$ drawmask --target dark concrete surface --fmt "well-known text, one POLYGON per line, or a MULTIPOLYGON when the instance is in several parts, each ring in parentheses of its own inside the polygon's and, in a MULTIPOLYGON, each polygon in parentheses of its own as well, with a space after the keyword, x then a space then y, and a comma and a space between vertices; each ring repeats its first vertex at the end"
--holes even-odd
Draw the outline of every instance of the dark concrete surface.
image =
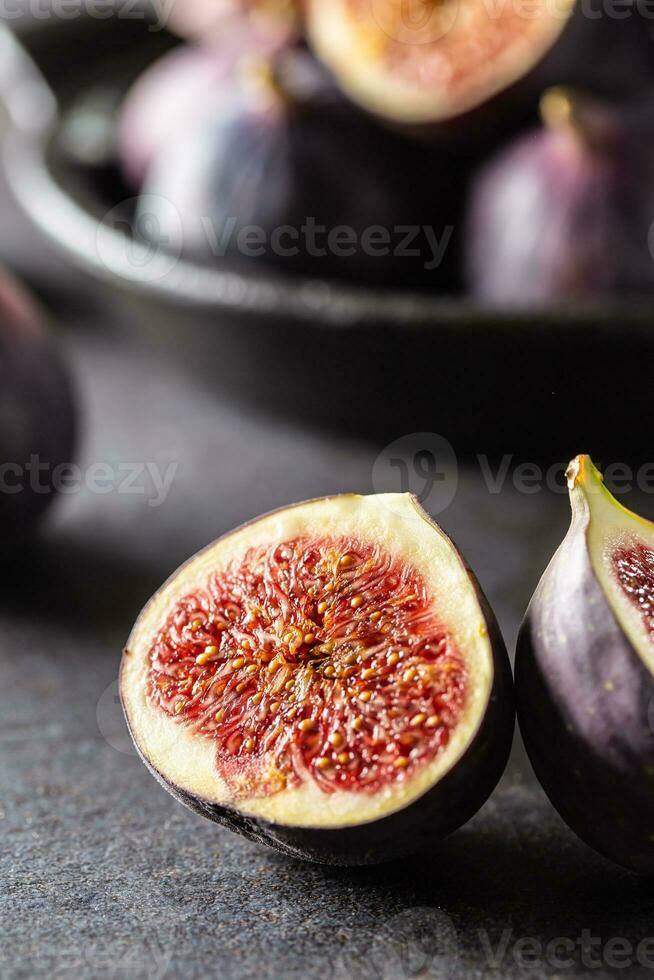
MULTIPOLYGON (((333 869, 299 863, 245 841, 180 808, 150 777, 129 744, 117 699, 116 675, 122 645, 142 604, 171 571, 197 548, 242 521, 287 502, 338 491, 382 489, 375 462, 382 447, 305 429, 300 420, 283 422, 227 404, 113 332, 88 329, 99 313, 89 308, 84 330, 69 321, 62 337, 78 388, 84 430, 78 460, 84 472, 94 462, 176 464, 175 476, 166 503, 153 508, 144 494, 78 492, 59 500, 35 545, 3 563, 0 578, 0 972, 1 978, 332 978, 475 977, 650 976, 654 967, 654 944, 637 947, 654 934, 654 893, 651 884, 595 856, 565 828, 536 785, 518 741, 509 771, 495 795, 472 822, 431 854, 367 870, 333 869)), ((541 572, 568 525, 567 498, 553 492, 521 493, 509 473, 502 494, 490 493, 478 459, 458 459, 456 493, 439 518, 472 563, 495 609, 511 652, 521 615, 541 572)), ((625 502, 654 518, 654 496, 631 494, 625 502)), ((0 255, 30 257, 7 233, 4 223, 0 255)))

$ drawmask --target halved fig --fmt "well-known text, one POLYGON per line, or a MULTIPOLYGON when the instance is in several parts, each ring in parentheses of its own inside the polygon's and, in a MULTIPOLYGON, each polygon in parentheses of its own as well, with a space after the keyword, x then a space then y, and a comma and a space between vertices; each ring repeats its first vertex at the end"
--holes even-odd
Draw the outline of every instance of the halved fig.
POLYGON ((136 623, 122 658, 120 692, 128 725, 143 761, 167 790, 192 809, 249 837, 301 858, 336 864, 364 864, 388 860, 440 839, 470 818, 486 800, 504 770, 512 740, 514 716, 510 667, 497 625, 477 582, 452 543, 409 494, 369 496, 345 495, 299 504, 261 518, 225 536, 187 562, 152 599, 136 623))
POLYGON ((568 21, 575 0, 553 3, 548 0, 532 0, 527 14, 520 4, 495 4, 475 0, 306 0, 307 33, 314 49, 335 74, 343 88, 357 102, 377 114, 405 123, 436 123, 454 118, 485 102, 530 72, 552 47, 568 21))
POLYGON ((534 770, 555 807, 572 829, 594 849, 628 868, 647 873, 654 871, 654 530, 654 525, 627 510, 611 496, 588 456, 578 456, 569 466, 568 479, 572 508, 571 528, 545 573, 530 604, 519 638, 516 666, 516 687, 520 727, 534 770))

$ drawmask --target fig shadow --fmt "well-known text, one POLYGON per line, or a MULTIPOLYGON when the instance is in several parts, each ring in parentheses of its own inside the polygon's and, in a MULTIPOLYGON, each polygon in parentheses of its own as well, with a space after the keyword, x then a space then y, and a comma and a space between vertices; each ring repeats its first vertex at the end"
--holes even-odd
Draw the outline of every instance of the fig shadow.
POLYGON ((94 630, 127 635, 147 598, 153 594, 167 575, 167 569, 157 570, 135 560, 133 555, 110 551, 104 543, 98 544, 69 540, 62 536, 32 539, 11 553, 8 560, 0 563, 0 615, 29 615, 32 620, 47 620, 79 630, 94 630))

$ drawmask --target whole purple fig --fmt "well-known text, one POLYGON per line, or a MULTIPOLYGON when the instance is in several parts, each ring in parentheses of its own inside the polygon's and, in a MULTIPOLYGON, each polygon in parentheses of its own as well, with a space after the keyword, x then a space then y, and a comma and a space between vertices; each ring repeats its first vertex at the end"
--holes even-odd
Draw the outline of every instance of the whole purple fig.
POLYGON ((289 47, 273 58, 246 65, 233 100, 210 109, 181 140, 168 146, 153 165, 144 184, 135 230, 149 241, 194 261, 226 263, 250 271, 253 261, 288 274, 324 276, 382 284, 397 283, 447 288, 454 273, 455 255, 454 230, 460 227, 464 165, 461 160, 388 131, 350 102, 307 51, 289 47), (423 226, 425 215, 431 216, 431 226, 423 226), (432 234, 431 247, 426 242, 427 232, 432 234))
POLYGON ((75 409, 69 378, 58 352, 46 330, 40 310, 22 288, 4 270, 0 270, 0 517, 2 524, 0 552, 30 530, 52 500, 59 480, 66 478, 62 468, 71 463, 75 442, 75 409))
POLYGON ((541 99, 542 128, 522 137, 483 168, 473 185, 466 232, 466 277, 473 296, 484 304, 508 307, 529 307, 594 301, 611 296, 648 294, 654 291, 654 263, 651 226, 654 219, 654 121, 642 109, 625 111, 567 90, 551 89, 541 99))
POLYGON ((244 58, 271 56, 283 43, 282 39, 254 32, 242 18, 233 17, 223 23, 223 32, 210 46, 180 45, 157 59, 133 84, 126 97, 119 117, 117 137, 119 158, 124 175, 130 187, 140 187, 152 163, 169 146, 178 143, 210 105, 216 109, 232 96, 235 72, 244 58))
POLYGON ((179 138, 181 131, 189 126, 208 99, 220 100, 229 88, 231 61, 210 50, 188 45, 176 48, 162 56, 139 77, 130 90, 121 110, 118 126, 118 150, 123 173, 130 186, 139 188, 153 161, 169 141, 179 138))

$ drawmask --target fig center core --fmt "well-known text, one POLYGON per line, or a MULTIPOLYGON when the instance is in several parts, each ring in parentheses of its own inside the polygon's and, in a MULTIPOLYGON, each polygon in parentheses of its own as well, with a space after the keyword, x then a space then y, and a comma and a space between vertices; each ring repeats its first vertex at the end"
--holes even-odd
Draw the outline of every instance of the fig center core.
POLYGON ((351 537, 303 537, 249 549, 175 604, 150 647, 147 697, 163 712, 215 744, 217 772, 237 798, 267 795, 309 780, 327 794, 339 789, 370 793, 407 778, 443 751, 465 707, 467 669, 418 569, 370 543, 351 537))

